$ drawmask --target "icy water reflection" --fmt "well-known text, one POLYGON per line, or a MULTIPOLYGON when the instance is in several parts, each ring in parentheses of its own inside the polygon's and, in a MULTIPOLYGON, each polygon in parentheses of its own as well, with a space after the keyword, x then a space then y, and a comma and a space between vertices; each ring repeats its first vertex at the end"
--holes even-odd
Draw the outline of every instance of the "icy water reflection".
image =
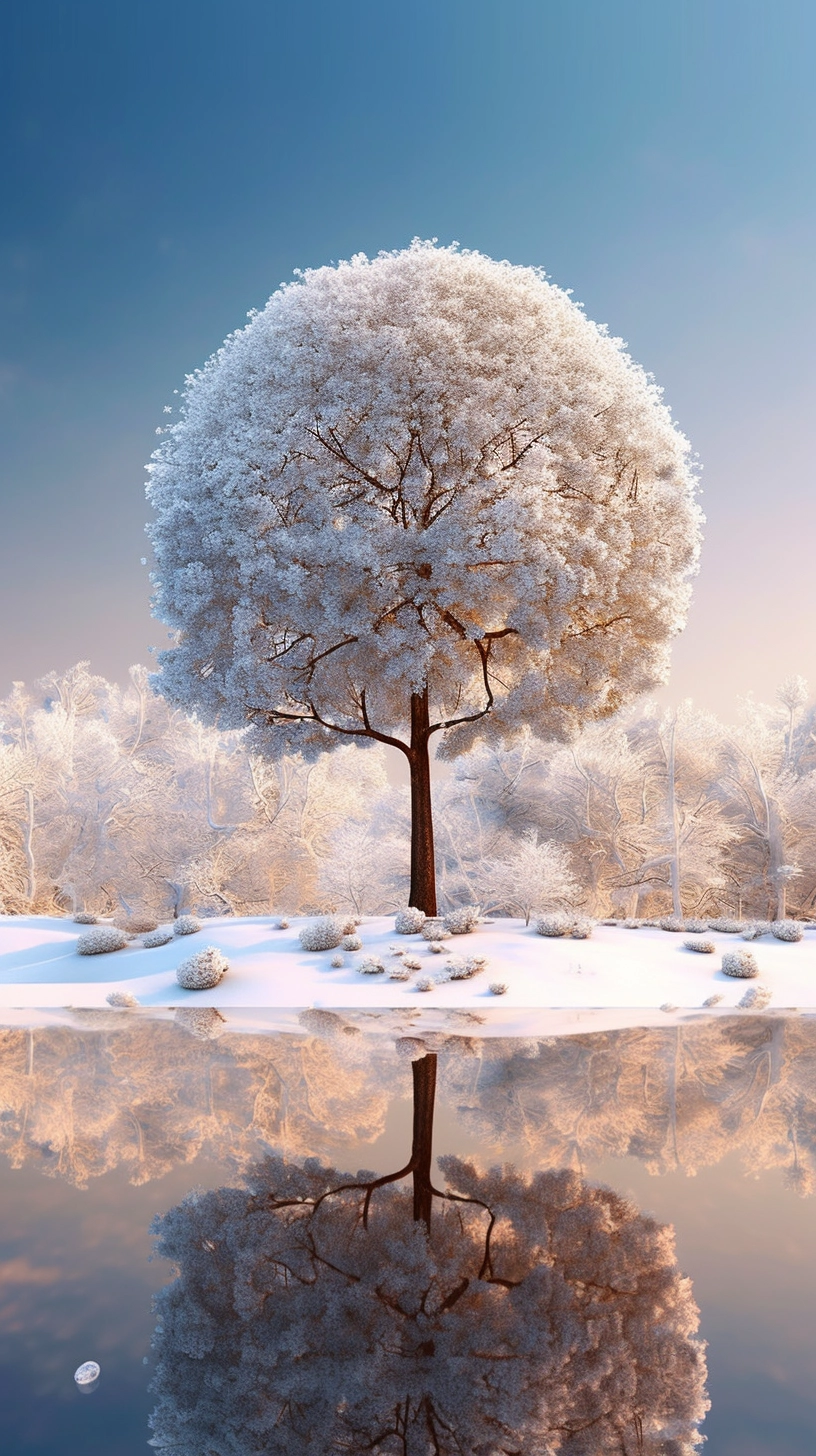
POLYGON ((0 1031, 0 1280, 3 1452, 126 1455, 153 1441, 179 1453, 513 1451, 581 1453, 689 1452, 706 1399, 699 1336, 708 1342, 708 1451, 726 1456, 797 1456, 816 1447, 812 1162, 816 1140, 816 1023, 807 1017, 719 1017, 676 1027, 506 1039, 477 1024, 438 1030, 326 1012, 308 1012, 294 1031, 272 1035, 233 1034, 215 1013, 157 1022, 132 1013, 76 1013, 72 1025, 0 1031), (103 1376, 93 1397, 77 1392, 72 1373, 84 1359, 99 1359, 103 1376), (156 1212, 164 1258, 148 1264, 148 1226, 156 1212), (152 1355, 151 1295, 164 1288, 152 1355), (426 1085, 432 1068, 436 1084, 432 1122, 426 1085))

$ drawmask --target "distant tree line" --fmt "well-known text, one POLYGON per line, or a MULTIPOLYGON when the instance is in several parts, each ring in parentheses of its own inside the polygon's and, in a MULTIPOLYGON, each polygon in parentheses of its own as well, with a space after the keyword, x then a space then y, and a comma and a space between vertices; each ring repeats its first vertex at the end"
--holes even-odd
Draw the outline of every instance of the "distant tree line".
MULTIPOLYGON (((244 733, 203 726, 151 692, 146 668, 134 667, 126 688, 109 683, 82 663, 63 674, 50 674, 29 688, 19 682, 0 704, 0 902, 5 913, 151 913, 167 919, 186 910, 247 915, 348 908, 362 915, 388 911, 407 900, 410 869, 410 806, 407 792, 389 785, 383 747, 351 745, 311 763, 297 753, 273 762, 253 751, 244 733)), ((816 915, 816 711, 801 677, 783 682, 773 704, 742 701, 735 725, 726 725, 687 702, 669 711, 647 704, 609 721, 590 725, 571 743, 543 742, 525 730, 510 744, 478 744, 435 784, 438 884, 445 904, 477 901, 490 912, 526 916, 533 910, 574 905, 595 916, 732 914, 746 919, 816 915)))

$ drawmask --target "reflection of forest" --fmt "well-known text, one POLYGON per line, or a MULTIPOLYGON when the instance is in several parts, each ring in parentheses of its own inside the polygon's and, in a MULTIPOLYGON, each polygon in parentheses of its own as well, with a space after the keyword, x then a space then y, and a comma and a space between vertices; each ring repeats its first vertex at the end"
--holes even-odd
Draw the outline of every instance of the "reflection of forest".
MULTIPOLYGON (((291 1156, 317 1155, 375 1140, 383 1130, 390 1101, 410 1093, 410 1058, 396 1054, 393 1037, 365 1032, 340 1015, 313 1011, 297 1034, 194 1036, 177 1024, 103 1012, 100 1025, 0 1030, 0 1150, 14 1167, 29 1162, 80 1185, 118 1165, 127 1169, 133 1182, 144 1182, 200 1155, 244 1169, 267 1147, 291 1156)), ((632 1029, 557 1038, 504 1039, 433 1035, 399 1048, 415 1055, 426 1048, 439 1052, 440 1094, 489 1152, 522 1149, 532 1166, 576 1168, 606 1155, 635 1155, 655 1173, 678 1167, 693 1171, 737 1149, 749 1172, 781 1166, 791 1187, 810 1192, 816 1151, 816 1019, 743 1016, 694 1021, 684 1026, 632 1029)))

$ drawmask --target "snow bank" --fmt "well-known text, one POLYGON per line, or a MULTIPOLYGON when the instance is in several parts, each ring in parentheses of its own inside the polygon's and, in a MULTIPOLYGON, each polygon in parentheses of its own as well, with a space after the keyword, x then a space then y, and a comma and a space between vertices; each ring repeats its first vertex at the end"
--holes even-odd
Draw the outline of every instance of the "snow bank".
MULTIPOLYGON (((284 931, 269 917, 208 919, 201 932, 149 950, 136 941, 114 955, 78 956, 75 945, 83 929, 68 920, 43 917, 0 917, 0 1011, 23 1010, 69 1007, 104 1007, 111 992, 128 990, 144 1008, 205 1004, 221 1007, 291 1010, 307 1007, 406 1011, 421 1005, 423 1018, 437 1010, 481 1013, 501 1020, 506 1035, 510 1025, 525 1029, 535 1011, 564 1026, 604 1029, 625 1024, 665 1024, 666 1017, 698 1010, 713 993, 723 994, 717 1013, 734 1011, 746 985, 721 973, 722 953, 735 948, 735 937, 709 931, 716 953, 703 957, 685 949, 681 938, 652 927, 633 932, 616 926, 597 926, 590 940, 541 937, 519 920, 497 920, 453 941, 457 953, 487 957, 485 973, 473 979, 448 980, 426 993, 415 989, 417 977, 443 974, 450 941, 439 956, 421 936, 396 935, 392 916, 367 919, 359 926, 362 950, 343 954, 343 966, 332 967, 333 952, 304 952, 298 936, 305 920, 294 918, 284 931), (231 969, 218 986, 206 992, 183 991, 176 982, 176 967, 206 940, 226 956, 231 969), (389 980, 388 968, 399 963, 391 947, 421 962, 406 981, 389 980), (355 966, 370 957, 379 957, 387 969, 383 975, 361 975, 355 966), (509 986, 499 1008, 488 986, 497 979, 509 986)), ((761 979, 771 992, 771 1010, 816 1010, 816 929, 808 929, 801 942, 785 943, 768 936, 752 943, 761 979)))

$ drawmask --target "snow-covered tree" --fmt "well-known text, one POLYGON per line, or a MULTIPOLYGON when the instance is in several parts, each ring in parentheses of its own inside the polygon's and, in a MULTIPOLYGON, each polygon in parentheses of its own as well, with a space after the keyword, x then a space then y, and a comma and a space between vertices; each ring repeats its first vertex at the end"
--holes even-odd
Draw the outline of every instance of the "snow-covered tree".
POLYGON ((187 382, 181 417, 168 430, 150 468, 158 615, 177 633, 177 644, 161 655, 160 687, 167 697, 224 726, 252 725, 255 746, 274 757, 294 750, 313 755, 347 739, 392 746, 408 759, 412 798, 411 902, 432 913, 436 908, 429 752, 435 734, 443 756, 456 756, 481 736, 512 735, 529 722, 541 736, 568 736, 586 720, 607 715, 666 676, 669 643, 684 622, 697 555, 700 519, 687 447, 652 381, 613 339, 538 270, 493 261, 479 254, 417 242, 406 250, 307 272, 282 289, 187 382))
POLYGON ((502 856, 483 862, 480 878, 483 905, 488 909, 523 916, 526 925, 536 910, 561 909, 575 902, 579 894, 579 886, 570 869, 569 857, 564 847, 552 841, 539 842, 537 832, 531 829, 520 840, 506 845, 502 856))
POLYGON ((509 1169, 484 1174, 454 1158, 440 1160, 449 1188, 439 1191, 431 1181, 431 1147, 436 1056, 414 1061, 414 1136, 410 1162, 390 1176, 342 1175, 312 1159, 301 1167, 272 1156, 249 1172, 247 1189, 224 1188, 191 1197, 157 1221, 158 1251, 176 1264, 180 1274, 157 1299, 154 1444, 179 1456, 247 1456, 372 1451, 399 1456, 473 1456, 503 1452, 582 1456, 689 1455, 701 1441, 697 1427, 706 1409, 704 1348, 694 1338, 699 1320, 689 1281, 677 1269, 671 1228, 655 1223, 609 1189, 590 1187, 572 1172, 539 1173, 530 1180, 509 1169), (394 1189, 411 1173, 413 1194, 394 1189))

